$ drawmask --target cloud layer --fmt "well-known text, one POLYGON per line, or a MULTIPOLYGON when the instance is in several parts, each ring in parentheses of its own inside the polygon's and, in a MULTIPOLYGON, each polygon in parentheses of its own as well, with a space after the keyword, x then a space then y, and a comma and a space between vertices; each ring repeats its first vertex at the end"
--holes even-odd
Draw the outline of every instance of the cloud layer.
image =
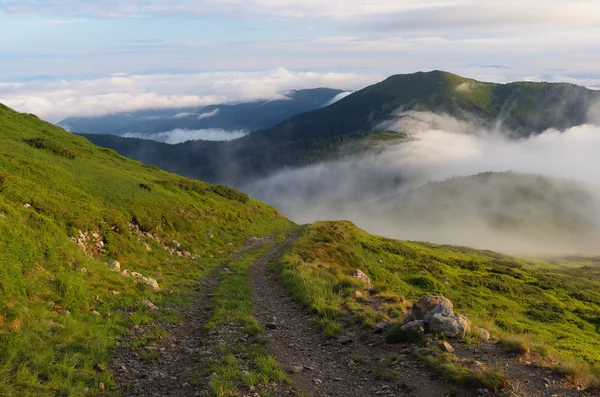
MULTIPOLYGON (((271 203, 296 222, 304 223, 322 219, 350 219, 369 231, 395 238, 412 239, 459 244, 519 253, 593 252, 600 253, 596 243, 600 229, 600 165, 597 154, 600 149, 600 126, 590 124, 572 128, 563 132, 549 130, 540 135, 517 141, 509 140, 500 134, 482 130, 475 126, 447 117, 435 115, 420 115, 418 123, 404 124, 401 129, 409 129, 415 139, 409 142, 371 151, 361 156, 335 162, 286 171, 244 187, 246 191, 258 199, 271 203), (483 201, 496 196, 503 188, 472 184, 471 190, 458 192, 455 197, 421 197, 410 208, 421 211, 417 214, 401 213, 409 191, 430 181, 439 181, 458 176, 467 176, 489 171, 530 173, 576 181, 595 195, 589 207, 573 208, 572 204, 560 202, 552 204, 592 224, 592 230, 581 235, 573 235, 570 241, 567 234, 559 238, 555 229, 548 235, 531 235, 535 225, 524 225, 520 230, 501 233, 482 221, 484 214, 463 210, 460 216, 444 213, 443 207, 457 199, 466 201, 468 205, 479 205, 475 195, 481 194, 483 201), (431 200, 441 215, 430 222, 426 200, 431 200), (486 197, 485 190, 496 189, 486 197)), ((503 205, 498 211, 508 211, 508 216, 517 219, 552 219, 562 215, 559 211, 535 215, 526 200, 517 206, 503 205)))
POLYGON ((211 128, 209 129, 191 130, 181 129, 177 129, 170 131, 151 134, 127 133, 122 136, 126 137, 148 139, 171 144, 175 144, 187 141, 194 140, 223 141, 227 141, 237 139, 247 135, 247 131, 240 130, 234 131, 229 131, 217 128, 211 128))
POLYGON ((120 74, 107 77, 85 80, 69 80, 42 82, 10 83, 0 83, 0 102, 19 111, 33 113, 52 122, 57 122, 69 116, 94 116, 122 112, 129 112, 142 109, 197 107, 215 104, 285 98, 285 92, 294 89, 325 87, 348 89, 360 88, 381 79, 381 75, 371 74, 295 72, 282 68, 257 72, 234 72, 136 75, 120 74))

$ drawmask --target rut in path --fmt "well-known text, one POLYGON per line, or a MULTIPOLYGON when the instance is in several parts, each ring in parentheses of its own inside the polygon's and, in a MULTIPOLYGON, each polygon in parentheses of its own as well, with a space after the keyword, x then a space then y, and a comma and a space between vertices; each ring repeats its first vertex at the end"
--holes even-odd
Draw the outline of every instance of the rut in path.
MULTIPOLYGON (((277 261, 287 247, 296 236, 292 236, 277 249, 260 258, 250 270, 250 282, 253 287, 253 300, 256 317, 264 327, 267 323, 272 328, 274 323, 277 328, 266 330, 269 351, 275 355, 284 368, 290 371, 294 368, 304 368, 300 373, 293 374, 293 385, 279 385, 276 392, 280 396, 293 395, 301 393, 313 397, 432 396, 448 396, 450 391, 457 392, 456 387, 431 374, 421 363, 412 361, 406 356, 399 355, 400 360, 391 364, 389 358, 400 353, 401 348, 386 346, 381 337, 359 327, 347 332, 353 342, 342 344, 338 341, 325 339, 312 324, 310 316, 298 305, 291 301, 280 284, 266 273, 269 260, 277 261)), ((467 390, 460 390, 460 396, 477 395, 467 390)))
MULTIPOLYGON (((156 343, 141 349, 120 347, 114 352, 111 369, 115 376, 119 387, 123 389, 125 397, 200 396, 206 396, 206 387, 198 372, 207 356, 212 353, 211 339, 205 328, 207 321, 212 317, 213 303, 212 295, 220 279, 222 270, 231 262, 237 260, 247 253, 274 241, 272 237, 263 239, 249 240, 246 246, 220 265, 209 275, 201 279, 196 289, 200 292, 189 305, 183 308, 183 321, 180 325, 164 324, 160 326, 170 334, 156 343), (151 360, 147 357, 151 355, 155 356, 151 360)), ((136 327, 131 340, 135 341, 151 330, 151 327, 136 327)))

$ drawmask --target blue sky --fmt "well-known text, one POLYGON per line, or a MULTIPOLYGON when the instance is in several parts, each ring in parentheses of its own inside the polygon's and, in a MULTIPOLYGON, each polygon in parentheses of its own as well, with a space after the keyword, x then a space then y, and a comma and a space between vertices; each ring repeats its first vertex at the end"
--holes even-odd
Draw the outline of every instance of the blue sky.
POLYGON ((488 81, 534 80, 569 81, 592 87, 600 87, 600 5, 592 0, 548 1, 393 0, 195 0, 0 0, 0 101, 19 110, 35 113, 51 121, 72 115, 91 115, 153 107, 199 106, 216 102, 273 98, 290 89, 327 85, 345 89, 357 89, 392 74, 441 69, 488 81))

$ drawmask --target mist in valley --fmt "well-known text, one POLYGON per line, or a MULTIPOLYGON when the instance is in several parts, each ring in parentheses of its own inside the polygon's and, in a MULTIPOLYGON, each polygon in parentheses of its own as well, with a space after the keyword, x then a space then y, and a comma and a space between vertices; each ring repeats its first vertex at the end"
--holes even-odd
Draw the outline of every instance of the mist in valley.
POLYGON ((380 127, 410 134, 410 140, 398 144, 375 146, 359 154, 336 161, 281 172, 243 187, 253 197, 274 205, 285 215, 300 224, 329 219, 348 219, 370 232, 393 238, 462 245, 516 254, 539 255, 580 254, 600 254, 600 126, 596 125, 599 113, 590 109, 590 123, 563 131, 549 130, 525 139, 513 140, 499 123, 494 129, 486 129, 477 120, 463 121, 451 117, 421 112, 404 112, 380 127))

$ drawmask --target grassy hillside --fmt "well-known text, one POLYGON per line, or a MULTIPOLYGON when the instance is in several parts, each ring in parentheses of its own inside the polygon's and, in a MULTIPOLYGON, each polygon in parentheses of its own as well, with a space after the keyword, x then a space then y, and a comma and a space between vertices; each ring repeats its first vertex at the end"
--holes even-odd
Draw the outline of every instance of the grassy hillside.
POLYGON ((108 353, 118 336, 134 325, 150 321, 156 316, 142 301, 146 299, 163 306, 180 303, 196 280, 244 244, 245 237, 270 235, 289 227, 291 223, 272 208, 257 202, 232 189, 180 177, 122 157, 112 150, 95 147, 84 138, 70 134, 31 115, 19 114, 0 104, 0 290, 0 396, 77 396, 111 387, 114 381, 107 371, 108 353), (161 291, 156 291, 134 275, 126 278, 105 262, 110 259, 121 261, 121 267, 157 281, 161 291))
POLYGON ((412 110, 448 114, 456 118, 475 122, 483 127, 492 127, 500 123, 510 136, 519 137, 539 133, 549 128, 563 129, 585 123, 589 106, 600 99, 600 92, 569 84, 516 82, 508 84, 485 83, 440 71, 432 71, 392 76, 381 82, 354 93, 332 105, 294 116, 271 128, 256 131, 249 136, 230 142, 189 142, 175 146, 161 145, 140 140, 134 141, 112 136, 87 136, 91 141, 100 145, 113 148, 123 155, 182 174, 216 182, 239 183, 271 173, 285 167, 296 167, 328 159, 347 143, 365 138, 398 118, 398 112, 412 110))
POLYGON ((397 241, 368 234, 348 222, 320 222, 309 227, 304 235, 282 259, 280 271, 281 280, 293 297, 313 311, 317 321, 328 335, 337 335, 348 317, 358 318, 367 327, 383 320, 402 321, 403 315, 416 299, 427 294, 444 295, 454 303, 457 312, 467 315, 475 325, 489 329, 494 337, 503 340, 507 347, 521 353, 538 352, 527 359, 579 376, 584 382, 597 381, 600 373, 600 268, 595 260, 560 259, 552 263, 505 256, 491 251, 481 251, 455 246, 444 246, 425 243, 397 241), (357 269, 365 272, 373 282, 371 290, 351 274, 357 269))

